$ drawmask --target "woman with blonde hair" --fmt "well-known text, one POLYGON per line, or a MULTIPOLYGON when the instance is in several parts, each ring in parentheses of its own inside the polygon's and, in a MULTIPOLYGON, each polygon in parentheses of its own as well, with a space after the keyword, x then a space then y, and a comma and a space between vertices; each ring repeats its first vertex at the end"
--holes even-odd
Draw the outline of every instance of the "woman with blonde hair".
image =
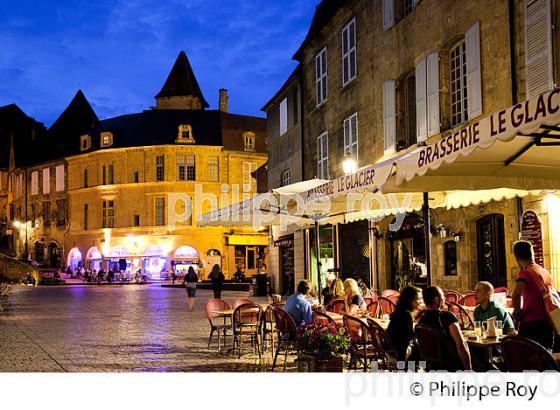
POLYGON ((354 315, 360 312, 365 312, 367 308, 365 301, 362 296, 361 291, 356 280, 349 278, 344 281, 343 286, 346 297, 346 313, 350 315, 354 315))
POLYGON ((331 287, 331 300, 338 299, 345 299, 346 295, 344 289, 344 285, 341 279, 337 278, 332 282, 331 287))

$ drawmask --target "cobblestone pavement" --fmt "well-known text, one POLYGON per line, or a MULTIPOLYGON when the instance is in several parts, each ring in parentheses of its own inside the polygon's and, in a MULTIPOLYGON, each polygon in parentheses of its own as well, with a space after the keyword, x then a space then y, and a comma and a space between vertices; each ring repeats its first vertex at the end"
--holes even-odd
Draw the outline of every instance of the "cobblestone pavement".
MULTIPOLYGON (((199 290, 193 311, 189 312, 186 307, 186 295, 184 289, 161 288, 159 284, 146 285, 112 286, 95 286, 87 285, 36 287, 14 286, 11 297, 13 305, 9 312, 0 313, 0 372, 70 372, 181 371, 213 372, 248 371, 270 371, 271 355, 267 352, 260 363, 257 355, 248 350, 239 360, 236 355, 218 352, 215 344, 211 349, 207 348, 209 326, 203 307, 205 300, 211 297, 211 291, 199 290)), ((224 292, 222 297, 230 303, 240 297, 247 297, 247 292, 224 292)), ((252 298, 258 302, 265 302, 267 298, 252 298)))

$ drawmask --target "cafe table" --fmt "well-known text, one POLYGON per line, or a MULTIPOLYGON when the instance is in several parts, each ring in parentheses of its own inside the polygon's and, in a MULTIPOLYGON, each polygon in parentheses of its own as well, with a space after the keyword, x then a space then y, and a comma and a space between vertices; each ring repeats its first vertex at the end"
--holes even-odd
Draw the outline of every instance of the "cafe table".
MULTIPOLYGON (((474 313, 476 306, 467 306, 461 305, 462 309, 463 308, 470 314, 474 313)), ((512 315, 514 310, 513 308, 505 307, 504 307, 506 311, 507 312, 512 315)))
MULTIPOLYGON (((344 315, 332 312, 326 311, 327 312, 323 312, 330 317, 335 321, 338 326, 342 327, 343 325, 343 319, 344 315)), ((376 322, 378 324, 385 330, 387 330, 389 324, 389 320, 382 319, 376 318, 372 318, 372 320, 376 322)), ((364 318, 358 318, 364 320, 366 319, 364 318)))

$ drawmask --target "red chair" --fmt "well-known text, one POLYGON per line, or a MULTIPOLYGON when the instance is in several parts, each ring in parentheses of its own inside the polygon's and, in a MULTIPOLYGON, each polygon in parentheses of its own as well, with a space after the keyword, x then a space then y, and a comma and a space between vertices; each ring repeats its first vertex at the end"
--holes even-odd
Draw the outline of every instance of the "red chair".
POLYGON ((326 310, 334 313, 343 314, 345 310, 345 301, 342 299, 336 299, 334 300, 333 300, 327 305, 326 310))
POLYGON ((435 328, 421 324, 417 324, 414 329, 422 357, 426 361, 427 371, 436 370, 453 371, 464 370, 464 367, 459 357, 455 347, 447 337, 443 333, 440 329, 435 328))
POLYGON ((287 359, 289 350, 295 348, 295 341, 297 326, 291 315, 287 313, 284 309, 278 307, 273 309, 273 311, 277 333, 278 343, 272 366, 272 371, 274 371, 279 353, 283 349, 284 359, 283 370, 286 370, 287 359))
POLYGON ((218 350, 220 350, 220 336, 223 331, 224 342, 227 346, 227 330, 232 329, 231 316, 227 315, 223 315, 215 312, 229 310, 230 306, 223 300, 219 299, 209 299, 205 304, 205 310, 206 316, 209 321, 211 327, 210 332, 208 343, 208 349, 210 346, 214 332, 218 332, 217 333, 218 350), (219 318, 222 323, 217 323, 212 319, 217 319, 219 318), (227 318, 229 318, 229 325, 227 322, 227 318))
POLYGON ((446 302, 451 302, 458 303, 462 297, 462 295, 458 292, 454 290, 443 290, 446 302))
POLYGON ((359 360, 362 363, 364 372, 367 372, 369 362, 370 362, 376 358, 376 354, 372 346, 370 339, 370 332, 366 322, 352 316, 346 315, 343 318, 346 333, 350 340, 350 359, 349 368, 357 369, 359 360))
POLYGON ((260 360, 261 354, 259 339, 261 332, 263 314, 263 310, 260 305, 253 303, 245 303, 247 304, 242 304, 235 308, 233 315, 233 326, 234 348, 237 347, 238 351, 238 358, 241 358, 242 341, 244 336, 249 336, 252 344, 257 351, 260 360))
POLYGON ((320 312, 312 312, 313 318, 314 325, 319 327, 328 326, 326 325, 331 324, 337 327, 339 327, 338 326, 335 320, 328 315, 324 313, 320 312))
POLYGON ((459 300, 459 305, 465 306, 469 306, 469 307, 473 306, 477 306, 477 305, 474 293, 469 293, 465 295, 459 300))
POLYGON ((387 314, 388 315, 394 312, 396 305, 393 301, 385 297, 381 296, 378 299, 380 314, 383 315, 387 314))
POLYGON ((529 339, 518 336, 509 336, 502 339, 501 344, 506 371, 511 372, 536 371, 541 372, 551 370, 560 371, 557 363, 553 356, 543 347, 539 344, 529 339))
POLYGON ((395 295, 400 296, 400 292, 396 290, 391 289, 387 289, 382 291, 380 296, 387 298, 390 296, 395 295))
POLYGON ((378 299, 370 296, 365 297, 365 295, 363 298, 366 304, 366 306, 367 306, 374 301, 378 299))
POLYGON ((452 313, 459 319, 459 323, 462 330, 474 330, 474 323, 472 318, 468 312, 460 305, 454 302, 446 302, 447 308, 448 306, 448 311, 452 313))
POLYGON ((379 301, 377 300, 367 305, 367 309, 369 313, 370 317, 374 318, 378 318, 380 315, 379 301))
POLYGON ((391 295, 390 295, 386 298, 389 300, 395 305, 398 303, 398 299, 400 298, 400 293, 399 295, 395 294, 391 295))
POLYGON ((509 292, 507 287, 498 287, 494 289, 494 293, 506 293, 507 296, 510 296, 509 292))
POLYGON ((233 303, 232 308, 234 310, 241 305, 246 304, 254 304, 254 301, 250 299, 245 298, 241 298, 239 299, 238 299, 233 303))

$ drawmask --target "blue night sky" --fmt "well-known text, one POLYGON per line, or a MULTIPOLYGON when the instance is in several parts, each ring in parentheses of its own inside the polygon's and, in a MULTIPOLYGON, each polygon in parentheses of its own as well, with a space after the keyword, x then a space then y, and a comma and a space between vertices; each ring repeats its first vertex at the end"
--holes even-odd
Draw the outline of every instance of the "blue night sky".
POLYGON ((204 94, 212 109, 217 109, 218 88, 228 88, 230 113, 264 116, 260 109, 275 93, 297 64, 291 58, 305 36, 318 0, 66 0, 62 1, 36 0, 32 1, 4 1, 0 10, 0 106, 15 103, 27 114, 49 126, 65 108, 78 89, 82 89, 100 119, 144 110, 155 104, 154 96, 161 88, 180 50, 185 50, 204 94))

